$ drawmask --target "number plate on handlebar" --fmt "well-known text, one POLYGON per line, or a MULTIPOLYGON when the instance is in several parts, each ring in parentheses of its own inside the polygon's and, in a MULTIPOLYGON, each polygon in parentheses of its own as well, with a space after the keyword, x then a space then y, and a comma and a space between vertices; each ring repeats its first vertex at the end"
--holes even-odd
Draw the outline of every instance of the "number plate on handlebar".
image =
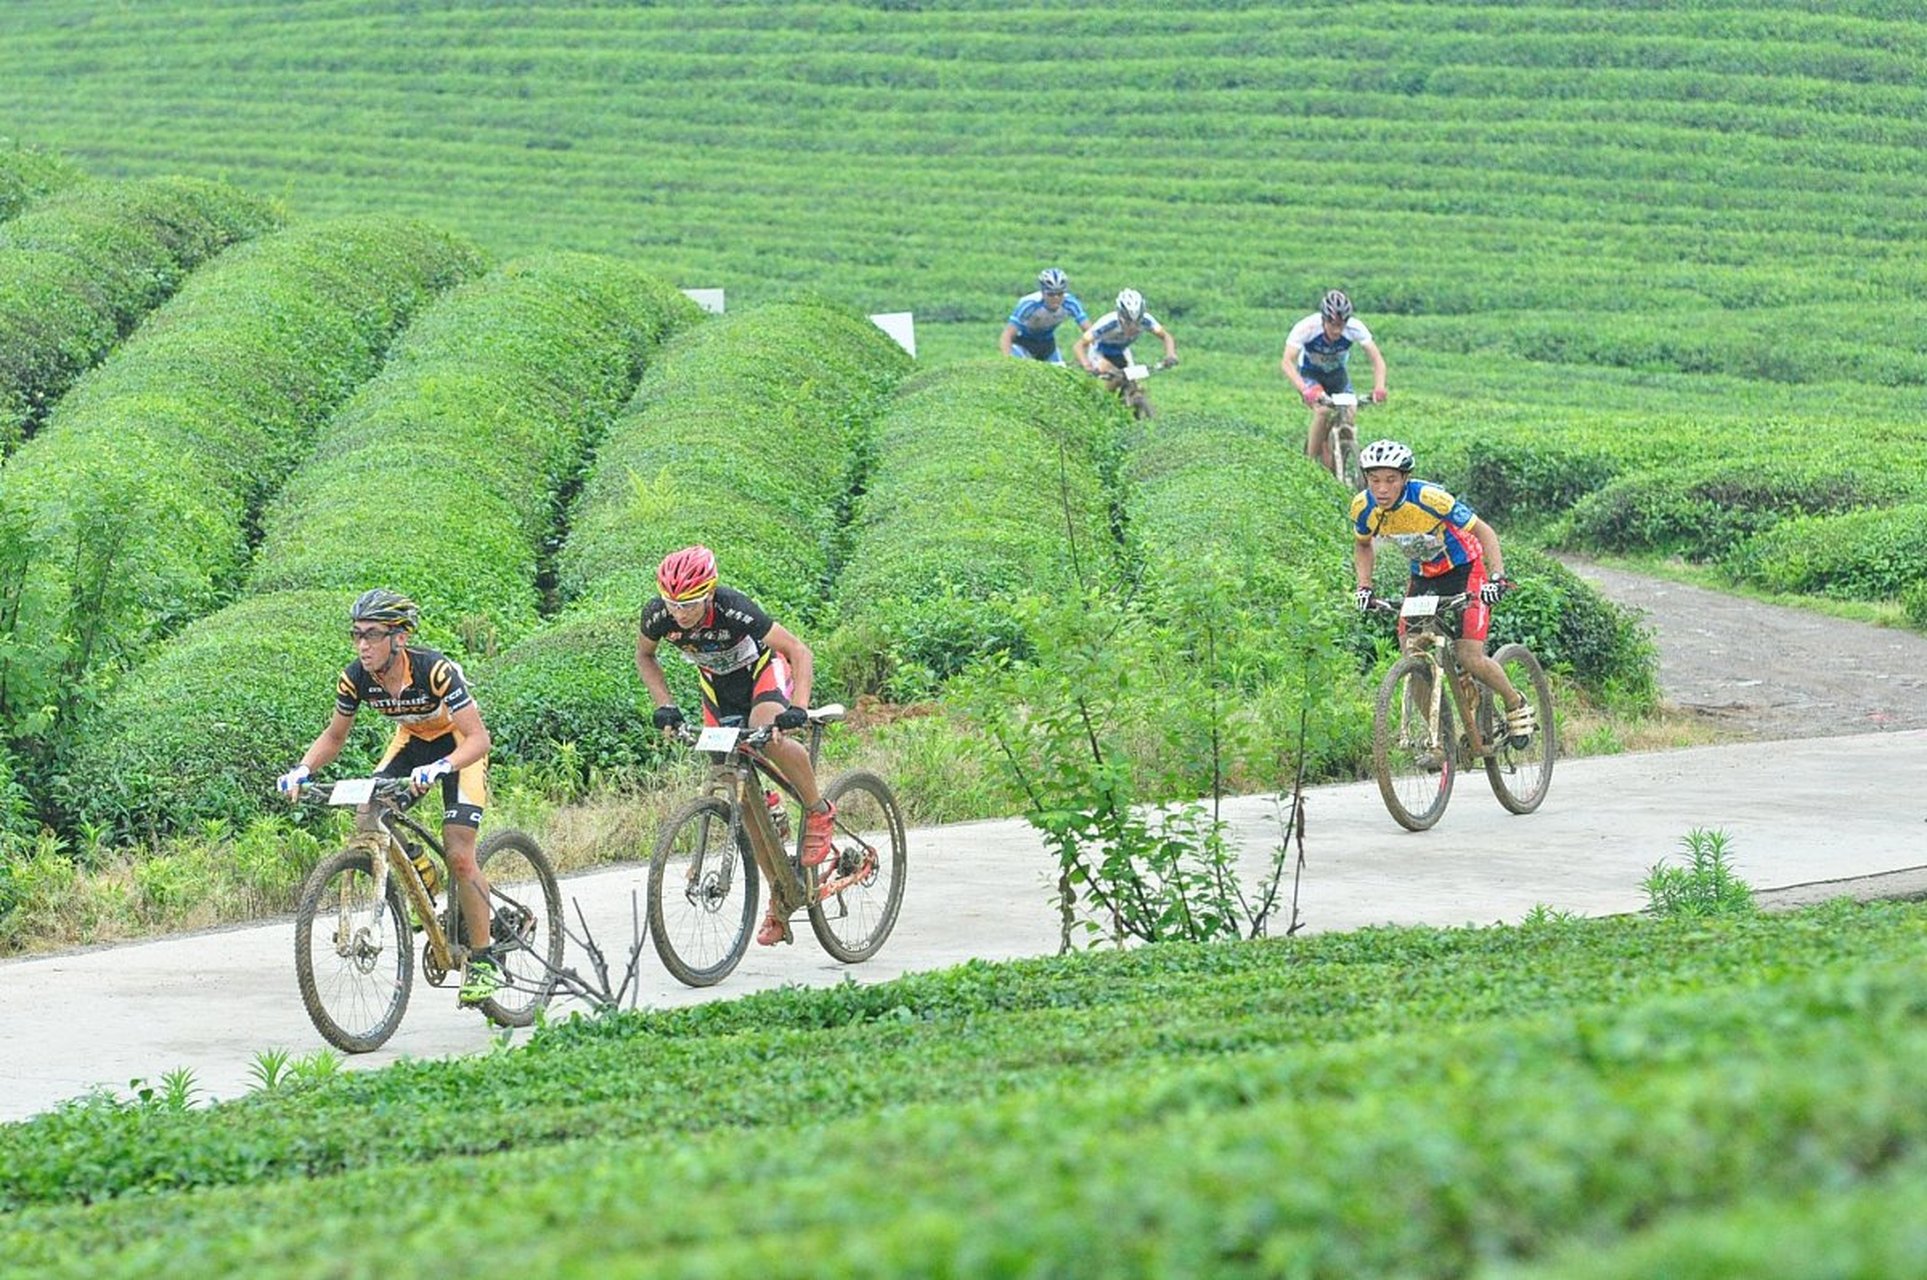
POLYGON ((1441 598, 1436 596, 1409 596, 1404 599, 1400 610, 1401 616, 1409 618, 1434 616, 1437 612, 1441 598))
POLYGON ((742 731, 738 727, 716 726, 708 726, 703 729, 696 739, 695 747, 699 750, 726 753, 734 749, 742 731))
POLYGON ((360 778, 341 781, 334 783, 329 795, 328 803, 333 806, 357 806, 367 803, 373 796, 377 780, 373 778, 360 778))
POLYGON ((1151 371, 1148 366, 1141 364, 1129 364, 1123 369, 1123 374, 1126 380, 1134 382, 1146 379, 1151 371))
POLYGON ((1331 405, 1338 407, 1356 407, 1359 402, 1356 394, 1349 392, 1331 393, 1326 397, 1331 405))

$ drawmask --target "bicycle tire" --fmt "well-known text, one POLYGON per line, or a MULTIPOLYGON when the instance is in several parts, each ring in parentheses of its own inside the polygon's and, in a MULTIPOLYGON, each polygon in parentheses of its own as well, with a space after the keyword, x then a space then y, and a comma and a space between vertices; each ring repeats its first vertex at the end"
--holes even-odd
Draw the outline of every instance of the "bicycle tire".
POLYGON ((559 885, 549 859, 532 836, 515 828, 492 833, 477 845, 476 857, 490 886, 491 937, 505 981, 503 991, 476 1006, 490 1022, 503 1027, 529 1027, 552 997, 564 954, 566 938, 559 885))
POLYGON ((351 848, 338 851, 318 863, 303 883, 296 908, 295 955, 298 984, 309 1018, 327 1041, 347 1053, 365 1053, 380 1048, 396 1031, 406 1010, 413 982, 413 941, 398 886, 390 876, 383 901, 375 902, 373 862, 368 850, 351 848), (347 906, 347 921, 341 921, 339 907, 347 906), (317 953, 317 923, 322 925, 317 953))
MULTIPOLYGON (((1494 749, 1484 762, 1488 780, 1499 802, 1511 813, 1522 815, 1535 811, 1547 796, 1557 753, 1557 737, 1550 686, 1541 664, 1524 645, 1513 643, 1502 646, 1493 656, 1515 686, 1532 702, 1539 729, 1524 748, 1515 748, 1508 744, 1494 749)), ((1500 742, 1504 729, 1502 702, 1488 691, 1481 702, 1490 709, 1489 741, 1500 742)))
POLYGON ((884 780, 869 771, 853 771, 836 778, 824 795, 837 809, 831 856, 810 876, 809 920, 820 945, 834 958, 845 963, 859 963, 873 957, 887 939, 899 915, 907 870, 907 839, 900 807, 884 780), (826 900, 819 896, 818 887, 829 877, 852 877, 856 879, 826 900), (874 866, 864 875, 865 863, 874 860, 874 866))
POLYGON ((1374 713, 1373 740, 1374 773, 1383 801, 1394 820, 1410 831, 1424 831, 1437 823, 1449 800, 1455 775, 1455 745, 1452 729, 1452 702, 1450 692, 1439 688, 1439 723, 1435 737, 1428 728, 1416 733, 1407 722, 1412 703, 1406 685, 1422 672, 1436 685, 1446 677, 1431 660, 1410 654, 1393 665, 1380 685, 1374 713))
POLYGON ((1348 490, 1355 493, 1364 489, 1355 422, 1355 408, 1342 407, 1337 410, 1338 421, 1333 428, 1333 447, 1338 477, 1348 490))
POLYGON ((684 805, 665 826, 651 860, 648 877, 648 920, 656 951, 669 973, 688 986, 707 987, 727 977, 742 959, 749 943, 759 896, 759 878, 753 857, 745 841, 730 842, 730 816, 728 804, 715 797, 700 797, 684 805))

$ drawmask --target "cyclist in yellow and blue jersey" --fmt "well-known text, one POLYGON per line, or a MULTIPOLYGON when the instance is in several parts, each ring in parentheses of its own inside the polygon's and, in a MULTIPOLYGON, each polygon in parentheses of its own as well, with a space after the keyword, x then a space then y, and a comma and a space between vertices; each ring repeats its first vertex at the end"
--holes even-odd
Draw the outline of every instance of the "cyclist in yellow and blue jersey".
MULTIPOLYGON (((419 608, 410 598, 380 587, 363 593, 350 609, 349 632, 358 656, 339 673, 332 719, 295 765, 277 781, 278 790, 292 802, 313 773, 332 762, 347 743, 357 709, 365 703, 397 726, 374 777, 407 778, 416 797, 439 781, 444 803, 442 834, 448 864, 470 940, 460 999, 463 1004, 480 1004, 498 991, 502 977, 490 934, 489 887, 476 858, 477 834, 487 800, 485 777, 491 738, 459 665, 438 651, 407 644, 419 621, 419 608)), ((373 807, 364 806, 357 814, 360 829, 374 829, 373 807)))
MULTIPOLYGON (((1367 488, 1353 498, 1348 517, 1354 534, 1355 600, 1359 610, 1371 608, 1377 540, 1386 539, 1396 544, 1409 559, 1408 595, 1447 597, 1464 593, 1474 597, 1459 618, 1454 641, 1459 667, 1502 698, 1506 708, 1506 724, 1514 746, 1523 748, 1537 728, 1532 707, 1485 651, 1492 605, 1513 585, 1504 575, 1502 550, 1497 532, 1468 506, 1438 485, 1410 477, 1416 460, 1410 448, 1393 440, 1376 440, 1359 454, 1367 488)), ((1402 641, 1406 630, 1402 618, 1398 630, 1402 641)))

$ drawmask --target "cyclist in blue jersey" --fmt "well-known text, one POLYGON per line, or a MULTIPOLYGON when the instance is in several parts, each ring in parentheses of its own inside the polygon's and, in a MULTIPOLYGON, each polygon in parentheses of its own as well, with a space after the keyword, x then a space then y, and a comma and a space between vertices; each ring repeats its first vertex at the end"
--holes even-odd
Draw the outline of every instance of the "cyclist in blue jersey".
POLYGON ((1000 337, 1000 350, 1007 356, 1034 359, 1060 365, 1065 363, 1055 341, 1055 330, 1067 319, 1075 322, 1081 331, 1089 329, 1089 318, 1077 297, 1069 293, 1067 275, 1060 269, 1052 267, 1042 270, 1037 277, 1038 290, 1019 299, 1009 317, 1000 337))
POLYGON ((1300 320, 1287 334, 1280 368, 1312 412, 1305 453, 1333 471, 1330 441, 1332 410, 1324 396, 1353 390, 1347 362, 1353 345, 1365 351, 1373 367, 1372 403, 1383 403, 1387 397, 1385 361, 1368 328, 1354 316, 1352 304, 1346 293, 1335 289, 1324 294, 1319 311, 1300 320))
POLYGON ((1078 340, 1073 349, 1079 364, 1093 374, 1117 374, 1131 363, 1130 345, 1147 331, 1162 340, 1165 351, 1160 367, 1168 368, 1178 363, 1173 336, 1147 311, 1143 297, 1137 290, 1127 288, 1118 293, 1115 309, 1094 322, 1078 340))

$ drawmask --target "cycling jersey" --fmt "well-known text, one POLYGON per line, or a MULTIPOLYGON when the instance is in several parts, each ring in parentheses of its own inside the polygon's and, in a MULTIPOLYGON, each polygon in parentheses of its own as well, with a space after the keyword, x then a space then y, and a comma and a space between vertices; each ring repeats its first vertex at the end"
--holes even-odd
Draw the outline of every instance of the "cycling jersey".
MULTIPOLYGON (((405 646, 397 657, 406 664, 408 679, 400 693, 391 695, 357 658, 338 677, 336 711, 351 718, 364 702, 396 724, 396 731, 374 773, 379 777, 405 777, 415 767, 444 759, 460 745, 461 735, 454 727, 454 715, 475 703, 459 664, 435 650, 405 646)), ((487 802, 486 757, 442 778, 445 824, 479 827, 487 802)))
POLYGON ((789 682, 787 664, 763 643, 774 622, 753 600, 734 588, 718 586, 702 620, 687 630, 680 629, 660 597, 652 597, 643 609, 640 624, 642 635, 659 643, 668 642, 697 667, 705 720, 713 725, 723 717, 746 717, 753 705, 768 701, 788 706, 789 682))
POLYGON ((1395 542, 1408 557, 1413 577, 1435 577, 1479 560, 1483 551, 1474 533, 1478 518, 1473 510, 1436 485, 1414 479, 1408 481, 1398 501, 1390 507, 1379 507, 1368 489, 1354 496, 1348 516, 1359 541, 1383 537, 1395 542))
POLYGON ((1093 350, 1099 355, 1114 364, 1122 364, 1130 346, 1142 333, 1162 334, 1162 328, 1148 311, 1137 323, 1128 322, 1114 310, 1101 317, 1088 331, 1093 350))
POLYGON ((1330 340, 1325 335, 1321 315, 1314 313, 1299 321, 1290 331, 1286 341, 1286 347, 1298 346, 1300 350, 1298 369, 1301 376, 1315 381, 1333 394, 1352 390, 1347 364, 1351 347, 1358 343, 1370 343, 1372 338, 1368 328, 1354 317, 1347 320, 1338 339, 1330 340))
POLYGON ((1077 322, 1080 328, 1089 317, 1074 294, 1065 294, 1056 309, 1046 305, 1041 292, 1032 292, 1019 299, 1009 317, 1007 323, 1018 330, 1020 337, 1039 338, 1050 334, 1067 319, 1077 322))
POLYGON ((430 649, 406 646, 397 657, 406 664, 408 680, 399 694, 390 694, 358 659, 351 661, 338 677, 336 710, 352 718, 363 702, 396 723, 399 734, 420 738, 437 738, 452 731, 454 714, 474 703, 461 666, 441 653, 430 649))

